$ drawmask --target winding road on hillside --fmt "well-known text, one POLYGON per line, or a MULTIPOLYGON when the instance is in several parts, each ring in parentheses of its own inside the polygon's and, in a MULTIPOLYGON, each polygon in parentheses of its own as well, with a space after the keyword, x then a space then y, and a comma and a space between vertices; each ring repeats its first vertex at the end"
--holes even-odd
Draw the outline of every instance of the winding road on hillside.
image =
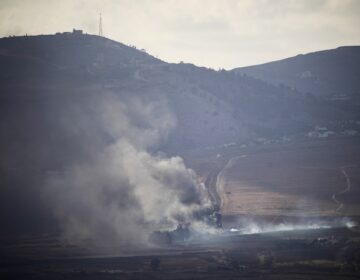
POLYGON ((207 177, 205 183, 204 183, 208 191, 212 201, 214 205, 220 208, 221 203, 221 199, 219 194, 218 194, 216 186, 218 174, 220 173, 223 168, 216 167, 211 171, 210 172, 207 177))
POLYGON ((219 167, 214 168, 208 175, 205 182, 205 185, 208 190, 213 203, 221 210, 223 206, 225 199, 225 193, 223 187, 223 174, 225 170, 232 166, 234 160, 238 158, 239 157, 234 157, 232 158, 231 158, 224 164, 219 167))
POLYGON ((346 180, 346 188, 343 190, 337 193, 335 193, 332 195, 332 199, 338 206, 335 210, 336 213, 339 213, 342 208, 344 207, 344 203, 338 200, 337 196, 344 194, 350 191, 351 189, 351 182, 350 178, 347 173, 344 166, 343 168, 342 166, 341 171, 341 172, 344 176, 346 180))
POLYGON ((306 169, 316 169, 327 170, 340 171, 345 178, 346 180, 346 185, 345 189, 341 190, 340 192, 334 193, 331 196, 332 201, 336 204, 337 204, 337 208, 333 211, 335 211, 335 213, 340 213, 340 210, 344 207, 344 203, 339 200, 337 196, 344 194, 350 191, 351 189, 351 180, 348 174, 345 169, 347 167, 353 167, 352 164, 351 166, 333 167, 323 167, 307 166, 303 166, 299 168, 306 169))

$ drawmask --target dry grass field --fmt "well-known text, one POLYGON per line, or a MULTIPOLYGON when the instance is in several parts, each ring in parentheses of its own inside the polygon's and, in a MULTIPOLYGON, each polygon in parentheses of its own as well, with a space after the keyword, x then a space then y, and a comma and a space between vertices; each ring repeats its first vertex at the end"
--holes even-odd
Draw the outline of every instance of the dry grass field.
POLYGON ((262 152, 245 154, 233 158, 220 175, 218 188, 223 195, 222 210, 223 214, 281 215, 300 216, 328 216, 337 215, 356 216, 360 215, 360 188, 359 184, 360 178, 360 143, 353 139, 336 139, 334 140, 302 143, 290 147, 270 149, 262 152))
POLYGON ((195 153, 185 156, 186 162, 204 178, 214 170, 224 168, 218 175, 217 184, 217 190, 221 198, 221 210, 223 215, 289 216, 360 216, 360 142, 358 138, 335 138, 320 140, 305 140, 296 142, 271 144, 247 148, 232 147, 209 151, 195 153))

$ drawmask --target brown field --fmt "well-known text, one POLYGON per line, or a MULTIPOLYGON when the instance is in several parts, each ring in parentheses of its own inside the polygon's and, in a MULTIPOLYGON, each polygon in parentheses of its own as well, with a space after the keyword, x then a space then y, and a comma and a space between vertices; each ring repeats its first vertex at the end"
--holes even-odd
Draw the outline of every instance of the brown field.
POLYGON ((307 140, 292 142, 261 145, 245 148, 234 147, 202 151, 197 151, 185 155, 186 162, 200 174, 204 181, 210 175, 218 175, 217 180, 213 180, 221 200, 221 211, 223 215, 282 216, 303 216, 307 217, 322 216, 360 216, 360 143, 359 138, 335 138, 320 140, 307 140))
POLYGON ((300 143, 290 148, 276 148, 254 153, 244 154, 233 158, 223 171, 218 188, 222 193, 223 203, 222 213, 226 215, 248 214, 257 215, 318 216, 356 216, 360 215, 360 184, 360 143, 351 139, 335 139, 337 140, 300 143), (337 202, 332 198, 335 193, 337 202))

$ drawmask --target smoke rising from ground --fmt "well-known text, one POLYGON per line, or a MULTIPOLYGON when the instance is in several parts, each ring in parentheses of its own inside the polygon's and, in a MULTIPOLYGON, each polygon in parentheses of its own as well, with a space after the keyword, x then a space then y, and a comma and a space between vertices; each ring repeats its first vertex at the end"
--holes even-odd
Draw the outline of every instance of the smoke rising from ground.
POLYGON ((155 230, 166 230, 173 229, 180 223, 192 223, 194 227, 204 225, 199 214, 211 207, 211 202, 203 184, 199 183, 195 173, 186 167, 181 157, 167 157, 149 152, 165 141, 167 136, 176 125, 176 119, 165 102, 160 100, 145 101, 139 98, 131 98, 121 99, 111 94, 106 94, 94 100, 91 110, 94 122, 98 123, 105 135, 108 143, 89 149, 88 160, 81 161, 65 168, 63 172, 49 176, 46 185, 46 193, 53 206, 55 216, 60 220, 67 237, 72 242, 78 242, 82 240, 90 240, 100 246, 124 244, 140 245, 146 244, 150 233, 155 230))

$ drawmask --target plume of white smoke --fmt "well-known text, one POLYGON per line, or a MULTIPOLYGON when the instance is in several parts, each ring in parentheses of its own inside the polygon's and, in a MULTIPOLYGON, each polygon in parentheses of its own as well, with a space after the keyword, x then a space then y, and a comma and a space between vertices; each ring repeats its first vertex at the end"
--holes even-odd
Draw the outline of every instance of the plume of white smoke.
POLYGON ((81 240, 89 240, 101 246, 125 244, 142 245, 147 243, 149 233, 155 230, 166 230, 173 229, 180 223, 192 223, 200 226, 204 224, 198 215, 211 207, 211 202, 203 184, 199 183, 195 173, 186 167, 181 157, 174 157, 168 158, 162 155, 149 153, 149 149, 155 149, 166 138, 168 134, 176 125, 176 120, 165 102, 160 100, 145 101, 138 98, 127 98, 120 101, 119 97, 110 94, 95 99, 91 109, 92 119, 100 126, 107 139, 107 145, 101 145, 96 149, 92 148, 89 160, 74 164, 66 168, 61 174, 53 175, 47 180, 46 191, 53 206, 55 215, 61 222, 67 237, 73 242, 81 240))

